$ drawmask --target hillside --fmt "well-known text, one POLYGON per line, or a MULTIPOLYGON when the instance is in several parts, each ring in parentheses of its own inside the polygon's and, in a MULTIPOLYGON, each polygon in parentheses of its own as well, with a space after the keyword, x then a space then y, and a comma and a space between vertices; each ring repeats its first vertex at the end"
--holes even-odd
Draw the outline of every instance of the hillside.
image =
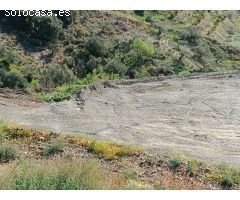
MULTIPOLYGON (((240 189, 240 183, 240 117, 240 93, 239 89, 240 81, 240 11, 150 11, 136 10, 134 11, 64 11, 65 15, 58 15, 60 11, 48 11, 55 16, 32 16, 10 17, 0 10, 0 189, 47 189, 64 190, 99 189, 240 189)), ((19 16, 27 11, 18 11, 19 16)))
POLYGON ((177 74, 185 76, 195 72, 208 72, 238 69, 240 48, 239 42, 240 40, 239 13, 235 11, 123 11, 72 11, 70 17, 63 17, 59 19, 55 17, 4 17, 3 10, 1 14, 0 31, 1 44, 0 55, 0 65, 5 70, 1 72, 1 87, 9 87, 54 88, 65 83, 76 83, 80 79, 84 79, 83 83, 90 82, 96 79, 106 79, 139 78, 153 76, 177 74), (14 81, 7 83, 3 78, 11 75, 14 81), (14 74, 5 74, 9 72, 14 74))

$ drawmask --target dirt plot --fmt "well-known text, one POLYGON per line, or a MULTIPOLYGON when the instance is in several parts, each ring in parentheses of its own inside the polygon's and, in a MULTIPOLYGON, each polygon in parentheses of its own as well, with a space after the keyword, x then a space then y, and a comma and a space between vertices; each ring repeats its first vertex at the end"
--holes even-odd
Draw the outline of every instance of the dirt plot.
POLYGON ((88 87, 80 91, 70 100, 59 103, 43 104, 38 103, 37 106, 32 106, 32 103, 22 105, 16 103, 17 96, 13 102, 0 95, 0 114, 2 118, 14 123, 18 123, 32 128, 43 129, 64 133, 71 133, 91 136, 101 140, 115 141, 121 143, 140 145, 152 151, 162 152, 164 154, 170 154, 176 152, 182 152, 190 156, 194 156, 214 162, 218 162, 225 161, 236 166, 240 166, 240 73, 236 72, 235 73, 211 74, 195 76, 187 78, 175 78, 163 80, 158 79, 114 82, 88 87))

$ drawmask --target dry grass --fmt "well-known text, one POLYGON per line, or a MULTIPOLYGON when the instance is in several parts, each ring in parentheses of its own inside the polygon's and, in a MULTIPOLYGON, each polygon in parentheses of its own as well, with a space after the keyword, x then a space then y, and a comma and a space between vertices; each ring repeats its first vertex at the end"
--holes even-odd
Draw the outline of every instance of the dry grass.
POLYGON ((71 161, 67 160, 53 161, 52 160, 43 162, 35 161, 36 162, 30 161, 20 162, 16 164, 9 165, 7 169, 4 170, 4 174, 0 178, 0 189, 39 190, 41 189, 46 190, 85 190, 92 189, 90 190, 99 189, 119 189, 124 187, 123 181, 115 175, 109 174, 105 171, 101 169, 99 164, 97 161, 88 159, 89 160, 77 160, 71 161))
POLYGON ((6 144, 2 143, 4 144, 0 144, 0 163, 3 163, 8 162, 12 160, 14 160, 18 157, 18 153, 15 147, 11 145, 6 144))
MULTIPOLYGON (((166 160, 162 160, 158 157, 151 158, 150 155, 143 153, 143 149, 133 146, 117 144, 112 142, 97 141, 91 138, 81 137, 74 135, 66 135, 62 137, 58 134, 24 128, 20 126, 10 125, 0 121, 0 143, 18 147, 19 151, 19 156, 7 161, 11 161, 17 158, 14 162, 6 163, 0 165, 0 174, 5 176, 0 176, 0 188, 13 189, 117 189, 219 189, 235 189, 239 188, 240 182, 240 170, 222 164, 221 166, 211 165, 198 159, 189 158, 181 154, 177 154, 166 160), (109 177, 104 170, 107 166, 108 171, 119 175, 117 178, 109 177), (92 156, 102 162, 101 167, 94 161, 91 160, 92 156), (132 163, 132 169, 136 171, 125 171, 130 168, 123 162, 132 163), (33 160, 39 159, 39 161, 30 164, 27 160, 31 158, 33 160), (79 156, 83 157, 87 156, 87 160, 79 160, 79 156), (89 175, 92 174, 93 180, 89 175), (147 163, 143 166, 141 163, 147 163), (100 180, 94 183, 96 179, 100 180)), ((7 156, 11 154, 11 149, 7 148, 7 156)), ((5 156, 5 146, 1 154, 5 156)), ((4 162, 7 159, 3 158, 4 162)))
MULTIPOLYGON (((67 135, 64 139, 69 143, 79 145, 87 149, 91 152, 95 153, 108 159, 113 159, 117 157, 130 156, 131 156, 142 153, 144 149, 129 145, 122 145, 110 142, 101 141, 97 141, 91 138, 86 138, 73 135, 67 135)), ((51 139, 55 139, 59 137, 59 134, 55 134, 43 131, 41 131, 20 127, 22 126, 3 124, 0 127, 0 131, 2 131, 2 136, 6 139, 24 140, 28 142, 29 143, 36 141, 50 141, 51 139)))
POLYGON ((25 139, 30 142, 36 140, 46 141, 51 139, 52 137, 56 137, 59 135, 43 131, 35 130, 27 128, 25 128, 19 125, 11 125, 4 123, 0 123, 0 132, 2 136, 2 138, 9 139, 25 139))
POLYGON ((163 175, 160 186, 159 185, 160 189, 180 190, 197 190, 204 189, 206 188, 205 184, 196 180, 192 179, 189 177, 180 177, 174 176, 174 174, 172 172, 168 171, 166 171, 163 175))
POLYGON ((98 141, 95 140, 90 138, 84 138, 72 135, 70 135, 66 137, 67 141, 73 144, 81 145, 86 148, 91 152, 93 152, 102 156, 108 159, 113 159, 117 157, 130 156, 131 156, 143 153, 143 149, 129 145, 122 145, 110 142, 98 141))

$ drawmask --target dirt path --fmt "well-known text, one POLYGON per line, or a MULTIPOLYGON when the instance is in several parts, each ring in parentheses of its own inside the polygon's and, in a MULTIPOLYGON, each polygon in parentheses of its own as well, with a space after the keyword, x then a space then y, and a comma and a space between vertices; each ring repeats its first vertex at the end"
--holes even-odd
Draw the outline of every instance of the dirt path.
POLYGON ((17 97, 10 98, 0 95, 0 116, 10 122, 17 123, 34 128, 45 129, 65 133, 71 133, 85 135, 90 135, 98 139, 140 145, 152 150, 158 151, 167 154, 175 152, 182 152, 190 156, 194 156, 216 162, 226 161, 233 165, 240 166, 240 73, 225 74, 212 74, 181 79, 179 78, 167 79, 163 81, 155 80, 148 81, 120 82, 88 88, 83 90, 70 100, 61 103, 43 104, 16 104, 17 97))

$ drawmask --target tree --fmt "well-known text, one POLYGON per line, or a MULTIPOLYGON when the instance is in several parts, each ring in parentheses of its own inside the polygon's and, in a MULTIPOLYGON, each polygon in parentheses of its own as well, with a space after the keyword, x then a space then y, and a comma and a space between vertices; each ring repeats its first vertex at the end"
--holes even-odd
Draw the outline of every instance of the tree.
POLYGON ((30 33, 32 37, 43 41, 44 42, 54 41, 62 36, 63 36, 64 31, 63 26, 63 22, 59 19, 55 17, 49 16, 45 16, 43 17, 32 17, 29 23, 30 25, 30 33))

